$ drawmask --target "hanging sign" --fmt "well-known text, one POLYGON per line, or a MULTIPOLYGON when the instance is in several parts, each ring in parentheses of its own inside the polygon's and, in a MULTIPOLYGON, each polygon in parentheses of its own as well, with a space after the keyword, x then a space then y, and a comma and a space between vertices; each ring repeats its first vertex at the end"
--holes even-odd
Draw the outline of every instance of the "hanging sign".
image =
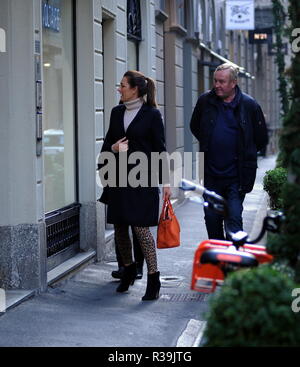
POLYGON ((254 0, 226 0, 226 30, 252 30, 255 28, 254 5, 254 0))
POLYGON ((5 53, 6 51, 6 33, 4 29, 2 28, 0 28, 0 51, 1 53, 5 53))

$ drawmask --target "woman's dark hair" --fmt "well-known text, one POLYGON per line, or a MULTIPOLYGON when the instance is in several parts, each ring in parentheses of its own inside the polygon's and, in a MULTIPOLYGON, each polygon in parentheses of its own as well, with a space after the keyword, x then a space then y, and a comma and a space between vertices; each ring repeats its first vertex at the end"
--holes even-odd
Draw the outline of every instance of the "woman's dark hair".
POLYGON ((138 71, 132 70, 128 71, 123 76, 127 78, 128 84, 129 84, 131 88, 137 87, 138 89, 138 97, 142 97, 147 96, 147 102, 146 100, 147 105, 154 107, 157 107, 156 96, 155 97, 156 91, 156 89, 154 81, 152 78, 147 77, 142 73, 138 71))

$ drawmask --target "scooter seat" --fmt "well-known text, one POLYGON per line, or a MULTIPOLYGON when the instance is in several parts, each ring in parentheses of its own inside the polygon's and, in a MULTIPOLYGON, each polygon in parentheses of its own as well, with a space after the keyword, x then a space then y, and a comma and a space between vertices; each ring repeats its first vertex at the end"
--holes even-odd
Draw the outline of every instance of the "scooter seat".
POLYGON ((200 264, 208 264, 217 265, 221 263, 225 263, 238 266, 239 267, 254 267, 258 265, 258 261, 254 255, 245 251, 222 249, 211 249, 204 252, 203 253, 200 259, 200 264))

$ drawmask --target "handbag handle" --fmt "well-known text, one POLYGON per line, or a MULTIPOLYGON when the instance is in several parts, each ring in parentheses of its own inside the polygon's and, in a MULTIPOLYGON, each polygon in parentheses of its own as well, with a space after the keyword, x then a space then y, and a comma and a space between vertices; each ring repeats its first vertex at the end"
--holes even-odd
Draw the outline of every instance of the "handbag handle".
POLYGON ((171 218, 171 215, 172 217, 174 213, 173 210, 172 205, 170 201, 170 199, 165 199, 164 201, 162 215, 163 220, 166 220, 171 218))

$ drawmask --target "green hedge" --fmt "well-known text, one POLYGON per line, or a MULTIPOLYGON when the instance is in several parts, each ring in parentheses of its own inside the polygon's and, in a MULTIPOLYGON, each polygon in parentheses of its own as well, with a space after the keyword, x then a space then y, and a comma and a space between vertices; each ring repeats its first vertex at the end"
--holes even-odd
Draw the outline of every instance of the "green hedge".
POLYGON ((280 271, 274 269, 269 265, 262 265, 257 268, 249 270, 240 270, 230 275, 219 292, 213 295, 210 305, 206 330, 204 336, 205 341, 204 346, 219 347, 280 346, 300 346, 300 313, 293 312, 291 307, 293 299, 292 292, 293 288, 299 288, 290 277, 280 271))
POLYGON ((273 234, 269 233, 268 235, 267 252, 275 256, 277 261, 288 260, 290 265, 295 267, 300 251, 300 194, 299 185, 294 183, 284 183, 282 194, 283 206, 283 212, 288 214, 282 226, 280 234, 273 234))
POLYGON ((284 185, 287 181, 287 171, 285 168, 279 167, 272 170, 267 170, 263 180, 263 186, 264 190, 268 193, 270 201, 270 205, 271 209, 275 210, 282 209, 283 207, 282 190, 284 185))

